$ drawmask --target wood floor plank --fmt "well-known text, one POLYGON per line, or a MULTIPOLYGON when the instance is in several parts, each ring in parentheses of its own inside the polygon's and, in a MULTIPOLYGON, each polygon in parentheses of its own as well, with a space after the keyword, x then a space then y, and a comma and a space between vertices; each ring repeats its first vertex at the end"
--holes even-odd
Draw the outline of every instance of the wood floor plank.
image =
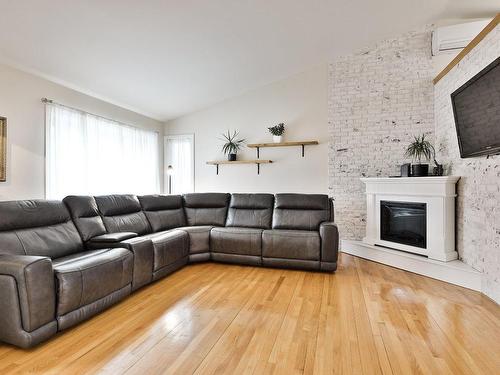
POLYGON ((0 374, 194 374, 392 374, 500 374, 500 307, 480 293, 341 253, 338 271, 334 274, 225 265, 212 263, 192 265, 135 293, 124 301, 86 322, 31 350, 22 350, 0 343, 0 374))
POLYGON ((201 374, 220 373, 234 373, 239 370, 245 373, 253 373, 259 361, 266 360, 271 349, 271 344, 280 324, 280 318, 284 319, 285 311, 284 306, 290 305, 290 291, 294 289, 297 282, 297 277, 301 274, 291 271, 283 271, 281 272, 267 272, 269 280, 259 285, 260 289, 248 301, 228 329, 220 339, 217 344, 199 367, 196 372, 201 374), (245 352, 252 352, 257 355, 253 363, 242 360, 244 356, 249 359, 253 357, 245 356, 245 352))

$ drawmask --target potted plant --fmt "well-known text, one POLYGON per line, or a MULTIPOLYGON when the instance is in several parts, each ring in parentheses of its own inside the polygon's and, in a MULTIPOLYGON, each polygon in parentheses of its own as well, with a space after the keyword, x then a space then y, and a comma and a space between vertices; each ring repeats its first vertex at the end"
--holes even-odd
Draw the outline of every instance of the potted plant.
POLYGON ((228 161, 236 161, 236 157, 237 153, 241 148, 245 141, 244 139, 237 139, 239 133, 235 131, 232 135, 228 129, 227 134, 222 135, 225 143, 222 148, 223 153, 228 155, 228 161))
POLYGON ((416 165, 412 163, 412 176, 419 177, 424 176, 428 176, 429 166, 428 164, 422 164, 422 160, 427 161, 431 160, 435 154, 435 150, 431 143, 425 138, 425 133, 420 136, 415 136, 414 139, 407 148, 405 153, 405 157, 412 158, 414 162, 417 161, 416 165))
POLYGON ((278 123, 280 124, 268 128, 269 132, 273 135, 273 142, 276 143, 281 143, 283 140, 283 135, 285 131, 285 127, 284 123, 278 123))

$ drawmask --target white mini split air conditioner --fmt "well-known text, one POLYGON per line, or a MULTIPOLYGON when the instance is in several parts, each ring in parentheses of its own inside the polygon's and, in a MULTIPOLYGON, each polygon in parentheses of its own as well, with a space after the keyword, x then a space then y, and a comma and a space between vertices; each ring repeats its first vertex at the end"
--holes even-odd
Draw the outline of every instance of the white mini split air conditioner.
POLYGON ((449 26, 439 27, 432 32, 432 55, 434 56, 445 53, 455 53, 459 50, 464 48, 470 41, 482 31, 491 20, 492 19, 477 21, 449 26))

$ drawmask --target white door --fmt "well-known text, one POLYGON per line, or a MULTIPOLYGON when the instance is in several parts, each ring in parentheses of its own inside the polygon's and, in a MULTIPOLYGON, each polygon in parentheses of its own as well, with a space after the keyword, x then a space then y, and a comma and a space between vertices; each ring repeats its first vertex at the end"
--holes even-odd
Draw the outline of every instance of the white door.
POLYGON ((164 141, 164 187, 165 193, 176 194, 181 194, 194 192, 194 134, 186 134, 182 135, 173 135, 165 136, 164 141))

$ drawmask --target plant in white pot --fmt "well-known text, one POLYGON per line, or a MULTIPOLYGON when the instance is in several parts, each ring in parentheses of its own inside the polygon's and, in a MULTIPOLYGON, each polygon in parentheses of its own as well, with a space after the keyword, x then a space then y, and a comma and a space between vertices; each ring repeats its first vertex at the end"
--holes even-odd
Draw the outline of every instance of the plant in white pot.
POLYGON ((429 161, 434 158, 435 150, 432 144, 425 138, 425 134, 421 134, 423 135, 413 137, 414 139, 406 149, 405 156, 413 159, 413 162, 417 161, 417 163, 412 163, 412 176, 419 177, 428 176, 429 165, 425 163, 423 165, 422 161, 429 161))
POLYGON ((283 135, 285 131, 285 127, 284 123, 278 123, 280 124, 268 128, 269 132, 273 135, 273 142, 275 143, 279 143, 283 142, 283 135))
POLYGON ((222 134, 222 140, 225 142, 222 148, 223 153, 228 155, 228 161, 236 161, 237 153, 243 145, 246 139, 237 139, 239 133, 235 131, 232 135, 228 129, 227 134, 222 134))

